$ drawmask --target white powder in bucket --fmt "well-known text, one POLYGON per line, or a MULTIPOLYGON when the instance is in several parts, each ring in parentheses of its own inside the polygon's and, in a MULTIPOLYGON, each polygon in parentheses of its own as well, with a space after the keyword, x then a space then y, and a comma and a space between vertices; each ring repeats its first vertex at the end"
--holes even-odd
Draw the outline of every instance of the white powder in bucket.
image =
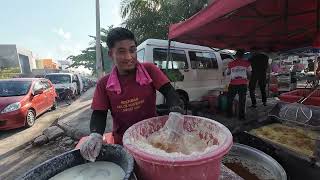
MULTIPOLYGON (((146 137, 139 134, 135 136, 128 136, 124 141, 125 144, 130 144, 134 146, 141 151, 145 152, 152 155, 165 157, 170 158, 178 159, 187 157, 200 156, 207 153, 215 150, 225 141, 227 136, 225 132, 225 127, 206 118, 197 119, 193 118, 187 117, 183 133, 181 136, 175 137, 175 141, 171 142, 168 142, 167 139, 169 135, 166 129, 161 129, 146 136, 146 137)), ((150 127, 143 127, 144 129, 148 129, 150 127)), ((139 131, 137 127, 137 132, 132 133, 138 133, 139 131)))
MULTIPOLYGON (((187 154, 182 152, 168 152, 160 148, 158 148, 150 144, 147 139, 142 140, 143 138, 139 139, 141 140, 135 141, 136 148, 137 147, 141 150, 150 154, 157 156, 169 157, 176 158, 182 157, 197 156, 204 154, 208 152, 213 149, 215 149, 219 146, 217 145, 212 145, 207 147, 202 151, 194 151, 187 154)), ((191 145, 192 146, 191 148, 197 149, 198 147, 191 145)), ((187 151, 188 151, 188 149, 184 150, 187 151)))

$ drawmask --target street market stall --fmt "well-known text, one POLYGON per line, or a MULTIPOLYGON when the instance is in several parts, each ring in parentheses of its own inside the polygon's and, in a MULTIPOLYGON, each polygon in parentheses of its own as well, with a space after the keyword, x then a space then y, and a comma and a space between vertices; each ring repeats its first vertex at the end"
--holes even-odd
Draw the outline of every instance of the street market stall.
POLYGON ((245 0, 241 1, 227 0, 216 0, 204 9, 185 21, 174 24, 170 26, 169 35, 169 40, 201 45, 223 49, 241 48, 249 50, 253 48, 269 52, 283 51, 293 49, 307 47, 320 47, 320 4, 319 0, 307 0, 303 1, 295 0, 245 0))
MULTIPOLYGON (((204 9, 185 21, 174 24, 170 26, 169 35, 169 41, 176 41, 193 44, 203 45, 223 49, 233 49, 242 48, 248 50, 254 49, 266 52, 286 52, 290 50, 299 48, 320 49, 320 0, 307 0, 303 1, 295 0, 245 0, 241 1, 225 0, 215 0, 204 9)), ((284 167, 291 179, 318 179, 320 170, 319 162, 317 158, 318 147, 317 144, 319 136, 317 129, 310 129, 306 130, 306 124, 301 126, 296 123, 291 123, 289 127, 285 124, 272 125, 272 123, 284 123, 283 121, 269 117, 265 123, 256 128, 256 130, 245 132, 245 137, 234 137, 241 143, 247 144, 263 151, 270 155, 280 162, 284 167), (289 129, 296 133, 290 138, 285 134, 280 134, 272 135, 275 129, 285 132, 289 129), (302 137, 302 144, 289 142, 290 145, 285 144, 289 139, 300 139, 296 137, 302 137), (280 136, 280 140, 276 142, 273 137, 280 136), (301 145, 302 149, 295 149, 301 145), (269 137, 270 133, 272 138, 269 137)), ((289 70, 280 81, 284 81, 286 87, 285 91, 292 90, 290 79, 292 74, 289 70)), ((305 123, 315 123, 317 117, 315 112, 312 120, 305 123)), ((318 111, 312 107, 307 107, 313 112, 318 111)))

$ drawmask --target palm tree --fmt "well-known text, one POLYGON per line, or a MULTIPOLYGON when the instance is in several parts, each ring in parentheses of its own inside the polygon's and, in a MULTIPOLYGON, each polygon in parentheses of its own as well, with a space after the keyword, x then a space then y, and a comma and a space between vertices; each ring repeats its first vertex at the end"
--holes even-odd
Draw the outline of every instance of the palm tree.
POLYGON ((121 0, 121 15, 124 20, 124 25, 129 29, 133 31, 137 37, 138 42, 141 42, 148 38, 167 39, 168 28, 170 24, 185 20, 190 17, 203 8, 208 4, 208 0, 121 0))

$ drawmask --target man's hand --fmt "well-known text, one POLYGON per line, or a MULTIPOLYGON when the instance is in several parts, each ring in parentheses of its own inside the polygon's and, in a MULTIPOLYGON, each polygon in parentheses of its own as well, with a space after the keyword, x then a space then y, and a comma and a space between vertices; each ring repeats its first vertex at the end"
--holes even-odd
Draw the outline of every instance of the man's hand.
POLYGON ((168 105, 170 113, 171 112, 178 112, 182 114, 185 114, 185 111, 183 107, 184 105, 183 101, 181 100, 179 95, 174 88, 170 83, 168 83, 164 85, 158 90, 162 93, 166 100, 166 104, 168 105))
POLYGON ((80 152, 84 159, 88 160, 92 162, 94 162, 96 158, 99 154, 102 146, 103 138, 101 134, 95 133, 91 133, 87 140, 80 146, 80 152))
POLYGON ((169 108, 169 111, 172 112, 177 112, 181 114, 185 114, 185 111, 182 107, 178 106, 173 106, 169 108))

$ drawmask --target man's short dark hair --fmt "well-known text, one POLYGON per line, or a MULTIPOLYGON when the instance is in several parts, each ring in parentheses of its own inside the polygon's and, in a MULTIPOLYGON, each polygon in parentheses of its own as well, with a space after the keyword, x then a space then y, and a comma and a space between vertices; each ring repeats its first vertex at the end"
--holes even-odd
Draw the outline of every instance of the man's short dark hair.
POLYGON ((238 58, 243 58, 245 51, 244 53, 244 49, 237 49, 236 52, 235 56, 238 58))
POLYGON ((121 27, 117 27, 110 30, 107 36, 107 45, 109 49, 114 47, 115 43, 119 41, 126 40, 133 40, 137 46, 137 44, 134 34, 129 30, 125 28, 121 27))

